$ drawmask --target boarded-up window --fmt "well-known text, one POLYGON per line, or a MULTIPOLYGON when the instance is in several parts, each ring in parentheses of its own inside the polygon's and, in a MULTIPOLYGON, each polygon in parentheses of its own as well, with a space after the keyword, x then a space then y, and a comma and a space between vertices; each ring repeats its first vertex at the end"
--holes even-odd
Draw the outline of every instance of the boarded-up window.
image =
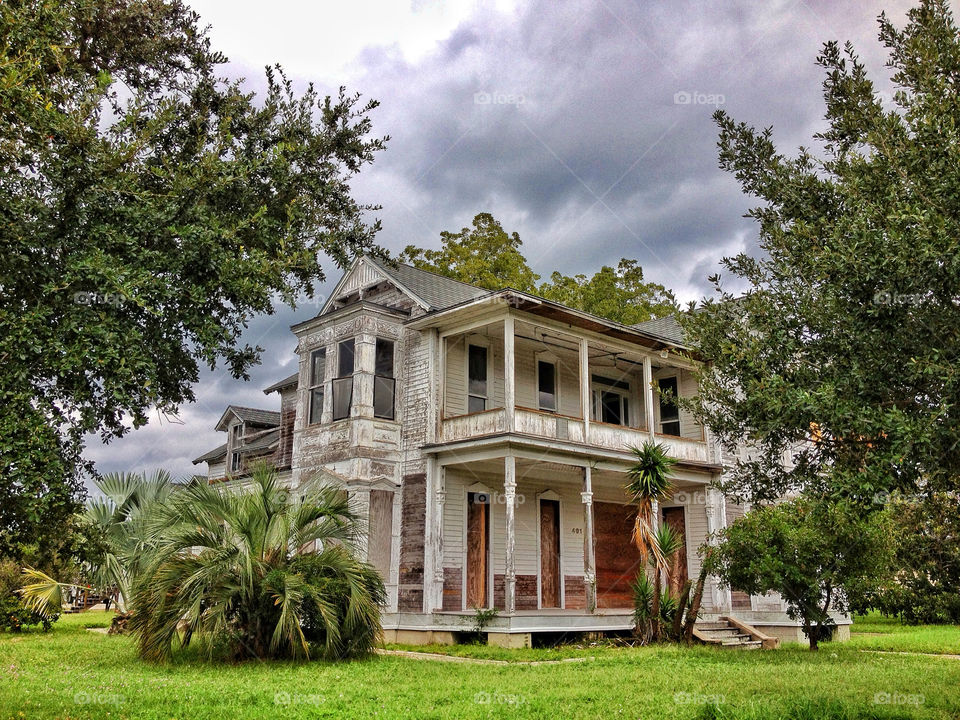
POLYGON ((378 570, 385 581, 389 581, 391 562, 393 527, 393 512, 394 492, 386 490, 371 490, 370 495, 368 555, 368 562, 378 570))
POLYGON ((596 567, 597 579, 597 605, 602 608, 633 608, 632 583, 642 569, 642 565, 639 551, 631 541, 631 537, 636 510, 635 506, 610 503, 596 502, 593 506, 594 511, 596 567))

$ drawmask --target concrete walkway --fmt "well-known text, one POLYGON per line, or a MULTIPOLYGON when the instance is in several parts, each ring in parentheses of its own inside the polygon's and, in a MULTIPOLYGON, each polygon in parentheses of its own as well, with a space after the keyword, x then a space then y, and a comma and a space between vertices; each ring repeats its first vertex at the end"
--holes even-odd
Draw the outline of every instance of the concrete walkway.
POLYGON ((418 660, 429 660, 454 663, 488 665, 524 665, 535 666, 592 661, 594 657, 565 658, 558 660, 532 661, 513 661, 465 657, 435 653, 397 650, 377 649, 376 653, 380 655, 401 657, 418 660))

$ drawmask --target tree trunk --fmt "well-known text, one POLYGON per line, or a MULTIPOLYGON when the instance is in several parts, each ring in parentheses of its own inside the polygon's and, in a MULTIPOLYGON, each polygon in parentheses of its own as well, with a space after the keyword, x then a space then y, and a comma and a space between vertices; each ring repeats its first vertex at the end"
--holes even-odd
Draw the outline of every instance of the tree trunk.
POLYGON ((691 580, 687 579, 684 584, 680 594, 674 619, 672 629, 672 639, 676 641, 680 640, 682 636, 684 616, 686 612, 692 585, 691 580))
POLYGON ((651 612, 652 640, 655 642, 659 642, 661 638, 661 621, 660 617, 661 599, 661 574, 659 568, 655 568, 654 589, 651 612))
POLYGON ((694 627, 699 613, 707 575, 706 564, 705 562, 701 568, 687 615, 684 628, 683 637, 684 641, 689 644, 692 640, 694 627))

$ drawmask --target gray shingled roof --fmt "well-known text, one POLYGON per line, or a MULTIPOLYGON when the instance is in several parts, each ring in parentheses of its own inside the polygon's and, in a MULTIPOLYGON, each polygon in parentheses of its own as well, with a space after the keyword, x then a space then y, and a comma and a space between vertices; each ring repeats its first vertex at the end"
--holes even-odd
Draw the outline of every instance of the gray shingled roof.
POLYGON ((271 385, 263 390, 264 394, 269 394, 287 387, 298 384, 298 377, 299 373, 296 372, 291 375, 271 385))
POLYGON ((272 425, 279 425, 281 416, 279 411, 274 411, 237 406, 232 405, 228 408, 232 410, 246 423, 250 423, 269 426, 272 425))
POLYGON ((412 292, 429 305, 431 310, 440 310, 487 295, 489 291, 427 271, 403 264, 392 265, 372 258, 367 258, 388 276, 412 292))
POLYGON ((655 336, 669 342, 681 345, 685 343, 685 336, 682 328, 676 318, 676 314, 665 317, 651 320, 633 325, 633 327, 641 331, 655 336))
POLYGON ((227 444, 223 444, 217 448, 208 452, 193 460, 192 463, 196 465, 203 462, 209 462, 226 456, 227 444))
POLYGON ((248 452, 254 452, 267 449, 277 444, 279 437, 280 430, 277 428, 266 432, 256 438, 243 444, 241 451, 245 453, 248 452))

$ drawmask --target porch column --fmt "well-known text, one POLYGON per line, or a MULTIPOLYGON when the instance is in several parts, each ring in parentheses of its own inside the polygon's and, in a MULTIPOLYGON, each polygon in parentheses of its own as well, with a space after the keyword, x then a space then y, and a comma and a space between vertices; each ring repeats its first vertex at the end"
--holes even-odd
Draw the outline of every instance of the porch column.
POLYGON ((504 320, 504 383, 505 425, 506 432, 513 432, 515 428, 515 327, 513 315, 508 314, 504 320))
POLYGON ((445 495, 445 466, 437 464, 437 480, 435 484, 435 490, 434 537, 434 607, 437 611, 443 609, 444 574, 443 561, 443 526, 445 495))
POLYGON ((435 456, 428 456, 426 462, 425 532, 424 565, 424 584, 423 605, 424 613, 442 609, 443 576, 442 557, 442 541, 444 486, 444 469, 435 456))
POLYGON ((596 606, 596 568, 594 538, 594 523, 592 503, 593 496, 592 489, 592 468, 587 465, 584 469, 584 491, 580 494, 584 505, 584 575, 586 602, 586 607, 589 613, 595 612, 596 606))
POLYGON ((505 458, 504 494, 505 498, 505 522, 506 528, 504 584, 505 588, 505 613, 510 614, 515 612, 516 605, 515 600, 516 583, 515 566, 515 514, 516 492, 516 460, 514 456, 508 454, 505 458))
POLYGON ((647 432, 653 436, 655 432, 654 397, 652 366, 652 362, 650 356, 644 356, 643 361, 644 406, 645 414, 645 419, 647 432))
POLYGON ((584 435, 584 440, 589 443, 589 432, 591 409, 591 400, 590 383, 588 342, 586 338, 581 338, 579 344, 579 360, 580 380, 581 410, 583 419, 584 435))
MULTIPOLYGON (((705 507, 707 523, 707 529, 710 545, 715 544, 715 540, 712 538, 713 534, 725 528, 726 524, 725 513, 725 497, 720 491, 712 487, 707 487, 705 491, 706 495, 705 507)), ((711 600, 715 610, 729 612, 732 608, 732 602, 729 588, 721 588, 715 577, 709 578, 711 600)))

